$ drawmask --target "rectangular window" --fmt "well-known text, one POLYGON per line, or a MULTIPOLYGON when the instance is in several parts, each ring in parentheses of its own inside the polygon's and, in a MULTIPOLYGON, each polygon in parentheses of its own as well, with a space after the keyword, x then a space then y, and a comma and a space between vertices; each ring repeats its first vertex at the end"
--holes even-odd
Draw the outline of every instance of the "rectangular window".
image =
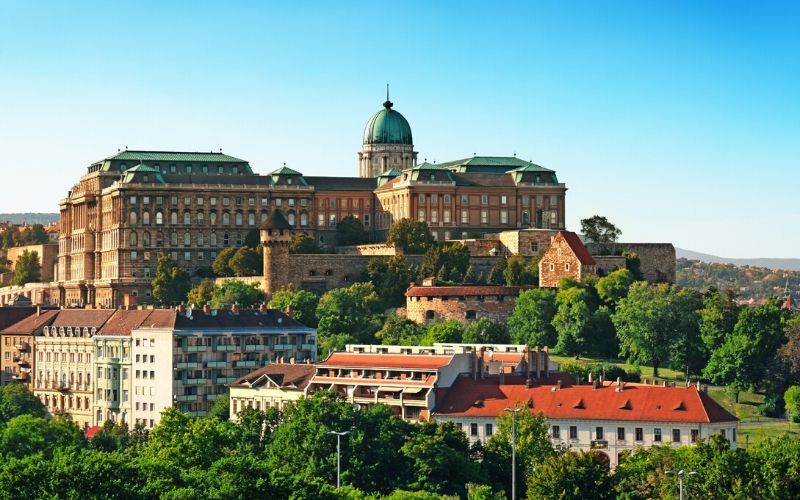
POLYGON ((488 224, 488 210, 484 209, 481 209, 481 215, 480 213, 481 219, 481 224, 488 224))
POLYGON ((617 432, 617 440, 620 441, 625 441, 625 428, 623 427, 618 427, 617 432))
POLYGON ((569 431, 570 439, 574 439, 572 440, 578 439, 578 435, 577 426, 570 426, 569 431))
POLYGON ((223 197, 223 204, 224 206, 228 206, 230 203, 230 198, 228 197, 223 197))
POLYGON ((130 196, 130 204, 136 204, 137 202, 137 197, 135 196, 130 196))
POLYGON ((553 208, 554 208, 558 206, 558 200, 557 196, 550 196, 550 207, 553 208))
POLYGON ((471 423, 470 426, 470 435, 473 436, 478 436, 478 424, 476 423, 471 423))
POLYGON ((501 205, 507 205, 507 196, 505 195, 501 195, 500 199, 501 203, 501 205))
POLYGON ((450 196, 449 194, 445 194, 444 196, 443 194, 443 203, 445 204, 449 204, 450 202, 450 196))
POLYGON ((500 211, 500 223, 503 224, 507 224, 508 222, 508 212, 505 208, 500 211))
POLYGON ((489 423, 485 424, 485 436, 487 439, 491 437, 493 434, 493 424, 489 423))
POLYGON ((530 198, 528 195, 524 195, 522 198, 522 205, 526 207, 528 206, 530 202, 530 198))
POLYGON ((604 431, 603 427, 599 426, 597 427, 596 428, 595 439, 598 440, 603 440, 604 438, 604 431))
POLYGON ((551 437, 555 439, 560 439, 561 437, 560 430, 560 426, 558 425, 553 425, 551 429, 551 437))
POLYGON ((469 222, 469 214, 468 210, 462 208, 461 213, 461 224, 468 224, 469 222))
POLYGON ((672 429, 672 441, 675 443, 680 443, 681 439, 681 436, 680 429, 672 429))
POLYGON ((426 201, 426 198, 424 194, 420 194, 419 196, 418 194, 418 203, 424 205, 426 201))
POLYGON ((217 198, 212 196, 211 198, 210 196, 210 205, 215 206, 216 206, 217 202, 217 198))
POLYGON ((635 440, 638 441, 643 441, 643 428, 638 427, 636 428, 635 429, 635 440))
POLYGON ((461 204, 464 205, 468 205, 469 203, 469 197, 466 195, 462 195, 461 198, 461 204))
POLYGON ((451 213, 450 209, 444 209, 443 212, 443 221, 446 225, 447 224, 451 223, 451 213))
POLYGON ((436 194, 431 194, 431 204, 435 204, 438 203, 438 195, 436 194))
POLYGON ((431 222, 434 223, 438 223, 438 210, 434 209, 432 209, 431 212, 431 222))
POLYGON ((188 206, 191 205, 191 197, 187 196, 185 196, 184 199, 184 205, 188 206))
POLYGON ((421 222, 425 222, 425 210, 423 209, 419 209, 418 212, 418 221, 421 222))
POLYGON ((143 196, 143 204, 149 204, 150 202, 149 196, 143 196))
POLYGON ((204 203, 204 198, 199 196, 199 197, 196 198, 196 204, 199 205, 203 205, 204 203))
POLYGON ((488 195, 481 195, 481 204, 484 205, 488 204, 488 195))
POLYGON ((731 441, 735 443, 737 439, 736 432, 736 428, 733 428, 731 429, 732 437, 731 441))
POLYGON ((322 226, 324 226, 325 220, 325 215, 323 214, 318 214, 318 218, 317 225, 321 227, 322 226))
POLYGON ((248 200, 248 206, 255 206, 255 198, 253 197, 249 197, 248 200))
POLYGON ((654 437, 654 442, 661 442, 662 440, 662 435, 661 428, 654 428, 654 432, 653 439, 654 437))

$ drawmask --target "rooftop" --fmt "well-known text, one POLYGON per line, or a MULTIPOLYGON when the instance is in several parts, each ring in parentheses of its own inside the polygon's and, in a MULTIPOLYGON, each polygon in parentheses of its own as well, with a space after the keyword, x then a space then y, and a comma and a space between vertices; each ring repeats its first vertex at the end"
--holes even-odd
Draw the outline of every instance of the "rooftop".
POLYGON ((585 265, 596 265, 596 262, 586 247, 576 233, 569 231, 559 231, 558 235, 562 236, 580 262, 585 265))
POLYGON ((249 373, 229 385, 233 387, 237 386, 252 387, 266 381, 268 379, 274 382, 278 387, 302 389, 307 386, 314 374, 315 368, 313 364, 299 364, 273 363, 249 373))
POLYGON ((478 285, 436 286, 424 286, 412 285, 406 290, 406 297, 424 297, 457 296, 518 296, 522 288, 518 286, 478 285))
POLYGON ((329 355, 327 359, 316 365, 320 367, 342 367, 388 369, 438 369, 450 364, 454 355, 417 355, 362 353, 336 352, 329 355))

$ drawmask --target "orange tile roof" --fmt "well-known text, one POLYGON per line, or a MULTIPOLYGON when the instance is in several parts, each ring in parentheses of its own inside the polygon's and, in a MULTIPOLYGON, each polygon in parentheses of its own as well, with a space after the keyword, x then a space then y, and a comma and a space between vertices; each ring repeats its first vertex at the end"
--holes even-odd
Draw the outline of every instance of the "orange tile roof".
POLYGON ((267 376, 282 387, 294 386, 301 390, 306 387, 314 374, 315 368, 312 364, 272 363, 251 372, 230 384, 230 386, 241 386, 248 387, 263 376, 267 376))
POLYGON ((559 231, 559 235, 563 237, 580 262, 585 265, 596 265, 596 262, 576 233, 569 231, 559 231))
POLYGON ((43 312, 39 315, 33 314, 20 321, 9 326, 2 333, 23 334, 28 334, 28 335, 40 333, 42 328, 53 322, 60 311, 58 310, 48 310, 43 312))
POLYGON ((132 330, 136 329, 146 321, 153 311, 149 310, 123 310, 121 309, 116 311, 110 319, 97 331, 97 335, 112 335, 121 336, 125 335, 129 336, 132 330))
POLYGON ((78 327, 99 328, 115 313, 115 309, 61 309, 52 325, 53 327, 78 327))
POLYGON ((522 287, 516 286, 478 285, 444 286, 420 286, 412 285, 406 290, 406 297, 423 296, 518 296, 522 287))
POLYGON ((392 386, 431 387, 435 385, 437 379, 436 375, 427 377, 423 380, 399 379, 385 379, 358 377, 333 377, 321 375, 315 375, 311 382, 319 384, 335 384, 339 385, 344 384, 350 385, 373 386, 392 386))
POLYGON ((394 354, 360 353, 334 352, 325 360, 317 365, 320 366, 370 368, 425 369, 438 369, 443 367, 449 365, 453 357, 452 355, 416 355, 394 354))
POLYGON ((684 423, 732 422, 738 420, 705 394, 698 391, 696 387, 667 387, 638 384, 625 384, 623 392, 616 392, 617 384, 608 384, 596 389, 591 385, 565 385, 556 391, 552 385, 543 385, 527 388, 521 377, 506 377, 506 383, 499 385, 497 376, 475 381, 469 377, 461 377, 437 408, 435 414, 446 416, 495 417, 503 413, 505 408, 517 404, 527 404, 533 412, 541 412, 549 419, 577 419, 623 421, 650 421, 684 423))

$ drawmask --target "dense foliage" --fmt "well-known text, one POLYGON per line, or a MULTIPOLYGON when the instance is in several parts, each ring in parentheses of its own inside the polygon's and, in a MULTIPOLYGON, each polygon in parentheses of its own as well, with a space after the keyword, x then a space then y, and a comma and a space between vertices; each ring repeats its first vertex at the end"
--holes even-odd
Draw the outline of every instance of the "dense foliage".
POLYGON ((784 270, 778 270, 754 266, 704 262, 679 258, 677 262, 676 283, 681 286, 702 290, 713 288, 721 290, 729 289, 734 290, 743 299, 761 300, 783 295, 783 291, 787 287, 796 294, 800 293, 800 271, 784 270))

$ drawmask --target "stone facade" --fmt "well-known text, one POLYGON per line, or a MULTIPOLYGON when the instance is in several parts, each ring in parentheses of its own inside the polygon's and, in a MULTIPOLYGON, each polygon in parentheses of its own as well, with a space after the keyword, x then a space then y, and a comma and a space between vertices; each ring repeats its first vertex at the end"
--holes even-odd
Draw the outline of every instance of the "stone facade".
POLYGON ((635 252, 640 260, 640 270, 645 280, 652 283, 657 282, 674 283, 676 278, 676 254, 674 246, 670 243, 588 243, 586 246, 593 255, 620 255, 624 252, 635 252))
POLYGON ((433 280, 425 280, 422 286, 411 285, 406 292, 406 303, 405 314, 408 319, 420 324, 443 321, 452 319, 463 322, 476 320, 485 317, 500 321, 505 322, 514 309, 517 297, 521 291, 521 287, 513 287, 485 285, 436 286, 433 280))
POLYGON ((558 287, 560 281, 568 277, 580 281, 584 276, 596 274, 596 263, 575 233, 561 230, 554 238, 539 262, 539 286, 543 288, 553 288, 558 287))

